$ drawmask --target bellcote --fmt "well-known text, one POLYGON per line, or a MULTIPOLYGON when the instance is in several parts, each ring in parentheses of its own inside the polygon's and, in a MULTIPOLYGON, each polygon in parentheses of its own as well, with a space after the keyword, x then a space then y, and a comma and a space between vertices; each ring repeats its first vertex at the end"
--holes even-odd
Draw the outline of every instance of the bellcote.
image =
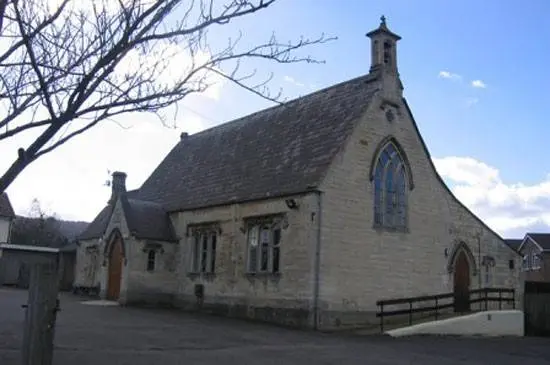
POLYGON ((403 94, 403 86, 400 80, 397 64, 397 43, 402 37, 390 31, 387 26, 386 22, 386 18, 382 15, 380 24, 378 28, 366 34, 371 40, 371 61, 370 74, 375 75, 381 84, 382 93, 385 99, 395 102, 401 99, 403 94))
POLYGON ((366 34, 371 40, 371 65, 370 72, 381 71, 397 75, 398 74, 396 44, 401 38, 400 36, 390 31, 387 26, 385 16, 381 16, 381 22, 378 28, 366 34))

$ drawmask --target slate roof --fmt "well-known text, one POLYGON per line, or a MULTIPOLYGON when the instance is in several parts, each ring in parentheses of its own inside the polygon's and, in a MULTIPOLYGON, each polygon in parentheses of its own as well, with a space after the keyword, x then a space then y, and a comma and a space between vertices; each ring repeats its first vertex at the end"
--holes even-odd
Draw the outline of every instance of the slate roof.
POLYGON ((549 250, 550 250, 550 233, 527 233, 527 237, 528 236, 538 244, 544 251, 549 250))
POLYGON ((176 237, 168 214, 161 205, 156 203, 133 199, 127 199, 123 198, 122 200, 129 230, 136 238, 169 241, 176 241, 176 237))
POLYGON ((97 238, 101 237, 104 234, 111 217, 114 208, 114 204, 107 204, 100 212, 82 233, 79 237, 80 240, 85 240, 97 238))
POLYGON ((0 194, 0 216, 11 218, 15 218, 15 214, 8 197, 7 193, 4 192, 0 194))
POLYGON ((519 251, 518 250, 523 241, 523 239, 504 239, 505 243, 511 248, 515 251, 519 251))
MULTIPOLYGON (((156 203, 143 201, 131 198, 135 195, 135 190, 127 193, 121 199, 124 213, 129 230, 136 238, 169 241, 175 241, 176 239, 174 231, 167 213, 162 206, 156 203)), ((84 240, 98 238, 104 235, 112 215, 114 208, 114 203, 110 203, 102 210, 79 237, 80 240, 84 240)))
MULTIPOLYGON (((128 193, 124 209, 130 228, 137 237, 175 240, 175 235, 167 212, 200 208, 217 205, 291 195, 312 190, 319 186, 336 154, 341 150, 378 89, 378 84, 372 75, 366 75, 330 87, 285 103, 183 138, 171 151, 139 189, 128 193)), ((104 234, 114 208, 109 204, 103 209, 79 238, 86 239, 97 238, 104 234)))
POLYGON ((269 108, 236 120, 184 138, 175 146, 139 190, 139 199, 160 203, 169 212, 294 194, 312 190, 320 184, 335 156, 341 149, 369 105, 378 87, 371 74, 344 82, 275 107, 269 108))

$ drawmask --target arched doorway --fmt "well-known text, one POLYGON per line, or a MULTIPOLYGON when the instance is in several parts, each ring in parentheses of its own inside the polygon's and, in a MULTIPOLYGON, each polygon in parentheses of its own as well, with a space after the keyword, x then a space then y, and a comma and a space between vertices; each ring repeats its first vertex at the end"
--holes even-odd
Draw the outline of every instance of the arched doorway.
POLYGON ((466 312, 470 311, 470 267, 467 256, 464 250, 460 250, 456 256, 454 267, 454 312, 466 312))
POLYGON ((115 234, 112 240, 110 247, 109 253, 108 274, 107 295, 107 299, 112 300, 118 300, 120 295, 121 280, 122 276, 123 258, 123 246, 122 238, 119 234, 115 234))

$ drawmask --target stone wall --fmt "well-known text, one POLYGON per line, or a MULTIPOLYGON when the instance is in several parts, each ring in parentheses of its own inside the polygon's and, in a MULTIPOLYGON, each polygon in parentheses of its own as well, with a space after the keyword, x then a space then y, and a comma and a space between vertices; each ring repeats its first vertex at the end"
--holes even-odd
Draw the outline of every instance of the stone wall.
POLYGON ((179 247, 176 243, 158 242, 159 241, 152 242, 145 240, 141 240, 134 243, 130 250, 127 267, 128 273, 128 292, 126 300, 126 304, 153 305, 167 305, 172 306, 177 285, 176 280, 177 279, 176 272, 177 264, 176 259, 179 251, 179 247), (155 250, 155 266, 153 271, 147 271, 148 250, 155 250))
POLYGON ((468 246, 474 257, 476 270, 471 270, 471 289, 483 286, 502 286, 519 288, 518 262, 513 269, 509 269, 509 260, 517 260, 517 255, 495 234, 453 197, 437 175, 406 105, 401 99, 388 104, 381 98, 376 97, 346 147, 336 159, 322 187, 324 192, 322 210, 321 289, 320 298, 323 314, 320 324, 325 327, 366 324, 373 321, 377 300, 452 292, 453 288, 453 276, 449 269, 449 254, 455 246, 463 242, 468 246), (414 188, 408 192, 408 232, 391 232, 374 228, 373 195, 373 185, 369 177, 370 168, 380 143, 389 136, 393 136, 404 150, 411 167, 414 188), (495 258, 496 266, 491 268, 488 282, 484 283, 485 276, 479 276, 479 264, 485 254, 495 258), (384 109, 392 108, 396 118, 391 122, 386 119, 384 109))
POLYGON ((99 271, 101 264, 101 243, 99 239, 94 239, 90 240, 79 241, 76 253, 75 278, 74 283, 74 287, 81 289, 85 289, 99 288, 100 280, 99 275, 99 271))
POLYGON ((180 242, 176 304, 180 307, 188 309, 199 309, 232 316, 245 317, 300 326, 308 325, 312 297, 313 259, 315 250, 317 226, 315 214, 317 208, 315 194, 295 197, 299 209, 290 210, 285 203, 285 199, 275 199, 178 213, 172 217, 180 242), (280 213, 286 214, 288 226, 282 230, 281 245, 281 269, 278 275, 255 275, 247 274, 246 267, 247 237, 244 231, 244 219, 254 217, 280 213), (215 274, 190 274, 191 239, 187 233, 188 226, 204 222, 216 222, 221 230, 217 246, 215 274), (198 283, 204 285, 204 299, 199 301, 195 295, 195 287, 198 283))

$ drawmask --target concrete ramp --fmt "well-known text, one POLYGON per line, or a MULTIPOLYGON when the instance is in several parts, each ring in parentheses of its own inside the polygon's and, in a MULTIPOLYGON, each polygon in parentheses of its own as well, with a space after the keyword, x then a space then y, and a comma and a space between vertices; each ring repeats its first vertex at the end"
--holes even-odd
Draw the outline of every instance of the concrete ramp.
POLYGON ((427 322, 402 328, 391 330, 384 333, 394 337, 398 337, 416 335, 450 335, 473 336, 524 336, 524 315, 522 311, 518 310, 501 310, 497 311, 486 311, 442 320, 427 322))

